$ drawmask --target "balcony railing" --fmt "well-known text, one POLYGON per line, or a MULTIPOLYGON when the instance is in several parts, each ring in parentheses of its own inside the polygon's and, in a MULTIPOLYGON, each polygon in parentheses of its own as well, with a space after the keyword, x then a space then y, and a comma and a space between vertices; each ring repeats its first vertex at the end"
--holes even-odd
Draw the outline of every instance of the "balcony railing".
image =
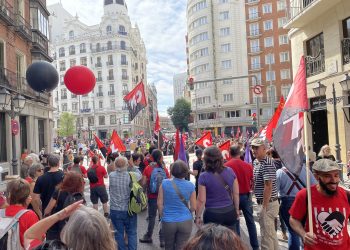
POLYGON ((259 29, 254 29, 256 30, 250 30, 249 36, 251 37, 260 36, 261 34, 259 29))
POLYGON ((15 17, 15 21, 16 31, 25 39, 32 41, 32 35, 31 28, 30 24, 26 22, 26 21, 20 14, 16 14, 15 17))
POLYGON ((3 0, 4 1, 0 1, 0 18, 6 22, 7 24, 12 25, 14 23, 14 19, 13 8, 8 2, 3 0))
POLYGON ((61 95, 61 100, 63 100, 67 99, 67 95, 61 95))
POLYGON ((128 65, 128 62, 126 61, 121 61, 121 65, 128 65))
POLYGON ((312 3, 316 1, 317 0, 290 0, 290 8, 288 12, 287 11, 287 16, 288 20, 293 19, 301 13, 305 11, 312 3))
POLYGON ((127 32, 123 31, 118 31, 118 34, 126 36, 127 34, 127 32))
POLYGON ((96 62, 95 67, 98 68, 102 67, 102 63, 97 63, 96 62))
POLYGON ((259 46, 254 46, 256 47, 251 47, 250 50, 250 52, 248 53, 252 54, 257 53, 261 53, 262 51, 261 47, 259 46))
POLYGON ((91 108, 84 108, 79 110, 81 111, 79 112, 84 113, 90 113, 91 112, 91 108))
POLYGON ((114 66, 113 61, 107 61, 106 64, 108 66, 113 66, 113 64, 114 66))
POLYGON ((102 97, 103 96, 103 92, 99 92, 101 93, 97 93, 96 96, 98 97, 102 97))
POLYGON ((342 41, 342 52, 343 60, 343 64, 349 64, 350 62, 350 38, 344 38, 342 41))
POLYGON ((110 80, 114 80, 114 76, 112 74, 111 76, 107 76, 107 80, 112 81, 110 80))
POLYGON ((246 0, 246 4, 250 5, 252 4, 256 4, 261 0, 246 0))
POLYGON ((122 75, 122 80, 128 80, 130 78, 128 76, 122 75))
POLYGON ((110 96, 114 96, 115 95, 115 91, 108 91, 108 95, 110 96))
POLYGON ((73 99, 77 98, 77 95, 73 94, 71 94, 71 98, 73 99))
POLYGON ((305 57, 306 71, 307 78, 308 77, 313 76, 323 72, 325 71, 325 65, 324 50, 322 49, 316 57, 308 56, 305 57))
POLYGON ((103 80, 103 78, 101 77, 99 77, 97 78, 96 79, 97 82, 102 82, 103 80))
POLYGON ((65 57, 65 53, 59 53, 59 57, 65 57))
POLYGON ((41 36, 38 30, 33 30, 32 33, 32 37, 33 47, 37 47, 47 54, 48 52, 48 41, 41 36))
POLYGON ((124 95, 126 95, 130 92, 127 90, 123 90, 122 93, 124 95))
POLYGON ((260 19, 260 17, 259 12, 253 12, 255 13, 250 13, 248 16, 247 21, 255 21, 259 19, 260 19))
POLYGON ((97 47, 91 46, 91 52, 93 53, 97 53, 106 51, 119 50, 130 50, 131 52, 132 48, 130 47, 115 45, 107 46, 107 45, 105 46, 97 47))

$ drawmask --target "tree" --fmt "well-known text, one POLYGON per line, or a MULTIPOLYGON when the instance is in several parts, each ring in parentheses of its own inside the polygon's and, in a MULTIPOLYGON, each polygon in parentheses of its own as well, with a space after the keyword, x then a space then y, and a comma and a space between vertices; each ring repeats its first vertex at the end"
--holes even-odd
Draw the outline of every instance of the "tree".
POLYGON ((58 128, 59 136, 65 137, 72 136, 76 131, 76 119, 73 114, 66 112, 62 112, 64 113, 61 113, 59 121, 59 126, 58 128))
POLYGON ((182 131, 184 130, 187 131, 189 130, 188 125, 190 121, 191 109, 191 105, 186 99, 182 98, 181 98, 176 101, 174 107, 169 107, 167 111, 175 127, 182 131))

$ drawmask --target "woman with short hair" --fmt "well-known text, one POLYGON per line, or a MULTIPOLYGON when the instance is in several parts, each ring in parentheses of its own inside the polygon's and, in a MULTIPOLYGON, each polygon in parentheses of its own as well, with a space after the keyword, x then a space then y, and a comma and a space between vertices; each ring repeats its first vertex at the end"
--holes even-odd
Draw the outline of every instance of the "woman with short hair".
POLYGON ((221 224, 235 230, 236 224, 239 217, 239 191, 238 182, 236 176, 231 168, 228 168, 223 165, 223 157, 219 148, 215 146, 209 146, 204 151, 204 157, 203 159, 205 168, 205 172, 202 172, 198 181, 199 185, 198 190, 197 204, 195 221, 197 226, 201 226, 204 221, 204 224, 211 223, 221 224), (202 215, 204 207, 205 208, 202 221, 202 215))
POLYGON ((165 245, 165 249, 169 250, 178 249, 182 249, 182 247, 190 237, 192 230, 192 211, 194 211, 196 206, 196 194, 194 185, 189 181, 185 180, 185 178, 188 174, 188 167, 186 163, 181 160, 178 160, 172 165, 171 172, 173 179, 164 179, 159 189, 157 202, 158 208, 162 223, 162 228, 164 233, 165 245), (190 209, 188 206, 188 202, 190 202, 190 209))
MULTIPOLYGON (((37 178, 42 175, 43 175, 44 171, 44 167, 43 165, 39 163, 35 163, 29 167, 28 173, 28 177, 26 179, 28 182, 30 186, 30 194, 32 197, 34 188, 37 178)), ((39 207, 34 204, 31 202, 28 207, 28 209, 30 209, 34 211, 38 216, 41 220, 41 203, 39 207)))

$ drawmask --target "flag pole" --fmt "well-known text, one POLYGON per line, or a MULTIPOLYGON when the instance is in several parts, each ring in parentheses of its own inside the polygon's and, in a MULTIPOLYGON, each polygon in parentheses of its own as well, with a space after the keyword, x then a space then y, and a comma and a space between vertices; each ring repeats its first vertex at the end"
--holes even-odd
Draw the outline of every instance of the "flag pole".
POLYGON ((309 143, 308 135, 309 137, 308 128, 307 112, 304 112, 304 117, 303 115, 304 123, 304 143, 305 147, 306 163, 306 178, 307 198, 307 205, 308 217, 309 231, 313 236, 313 223, 312 212, 311 195, 311 191, 310 174, 310 170, 309 151, 309 143))
POLYGON ((158 140, 157 141, 158 145, 158 149, 160 149, 160 131, 158 131, 158 140))

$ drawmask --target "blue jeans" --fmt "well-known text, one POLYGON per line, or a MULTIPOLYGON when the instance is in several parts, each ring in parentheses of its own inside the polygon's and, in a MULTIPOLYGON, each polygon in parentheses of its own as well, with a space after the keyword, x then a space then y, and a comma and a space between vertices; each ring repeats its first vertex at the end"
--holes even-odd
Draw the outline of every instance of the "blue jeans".
POLYGON ((299 236, 291 227, 289 221, 290 217, 289 210, 291 207, 293 203, 295 198, 293 197, 284 197, 282 198, 281 199, 280 212, 283 219, 288 229, 288 246, 289 250, 299 250, 301 245, 301 240, 299 236))
POLYGON ((127 211, 121 211, 111 210, 110 213, 111 220, 113 224, 115 231, 115 239, 118 245, 118 250, 136 250, 137 248, 137 216, 135 213, 133 216, 129 216, 127 211), (124 231, 126 232, 128 239, 128 246, 125 245, 124 238, 124 231))
MULTIPOLYGON (((257 236, 257 231, 254 219, 253 212, 253 208, 252 204, 251 195, 249 194, 240 194, 240 201, 239 206, 243 213, 246 223, 247 228, 248 230, 251 247, 254 249, 259 249, 259 244, 257 236)), ((240 223, 238 220, 236 232, 239 236, 240 234, 240 223)))

